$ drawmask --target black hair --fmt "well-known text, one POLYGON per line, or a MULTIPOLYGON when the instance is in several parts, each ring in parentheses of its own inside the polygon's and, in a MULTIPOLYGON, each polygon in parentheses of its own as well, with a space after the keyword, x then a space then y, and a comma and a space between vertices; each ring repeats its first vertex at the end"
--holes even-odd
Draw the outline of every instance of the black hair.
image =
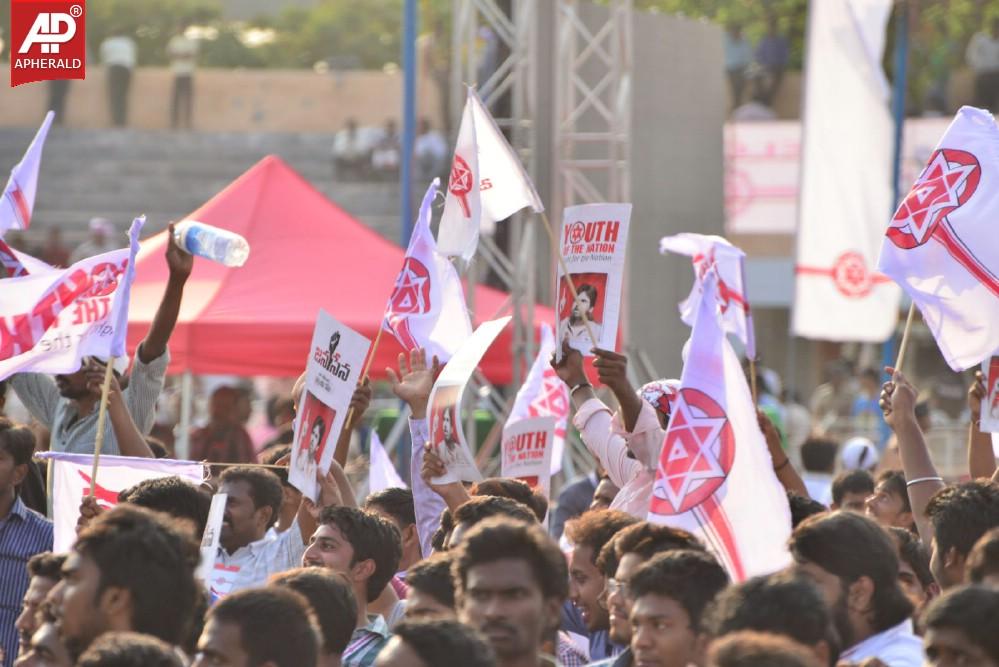
POLYGON ((173 647, 161 640, 151 636, 135 632, 109 632, 98 637, 94 641, 80 657, 75 667, 184 667, 184 663, 173 647))
POLYGON ((604 545, 597 560, 597 565, 606 577, 614 577, 621 559, 628 553, 638 554, 643 560, 650 560, 655 554, 680 549, 704 550, 704 546, 698 538, 685 530, 646 521, 639 521, 638 523, 625 527, 604 545))
POLYGON ((441 514, 438 527, 435 531, 431 538, 431 547, 436 552, 441 552, 445 551, 447 539, 454 528, 454 521, 451 513, 449 509, 444 509, 441 514))
POLYGON ((494 496, 510 498, 527 506, 534 512, 539 522, 544 521, 548 508, 548 501, 544 496, 534 491, 524 480, 513 478, 495 477, 485 479, 473 485, 469 490, 470 496, 494 496))
POLYGON ((44 552, 36 554, 29 559, 27 565, 28 573, 30 577, 39 577, 49 579, 56 581, 60 581, 62 577, 61 570, 68 554, 62 553, 44 552))
POLYGON ((826 438, 812 437, 805 441, 801 447, 801 458, 804 469, 811 472, 832 473, 835 467, 836 456, 839 445, 834 441, 826 438))
POLYGON ((806 648, 783 636, 749 631, 740 631, 719 639, 709 647, 707 662, 708 667, 818 667, 818 659, 806 648))
POLYGON ((999 485, 991 481, 981 480, 974 480, 943 488, 931 497, 926 507, 925 512, 933 527, 936 544, 941 554, 945 554, 953 547, 961 556, 967 556, 976 542, 991 528, 999 526, 999 485))
POLYGON ((209 496, 204 493, 196 486, 176 476, 164 477, 144 480, 118 493, 118 503, 126 503, 165 513, 175 518, 189 519, 195 523, 198 537, 204 533, 211 501, 209 496))
POLYGON ((307 599, 318 623, 322 636, 324 653, 341 656, 349 643, 357 622, 358 605, 350 583, 346 576, 324 568, 309 567, 296 569, 280 573, 271 579, 271 584, 288 588, 297 592, 307 599))
POLYGON ((999 528, 993 528, 986 532, 976 543, 969 554, 966 563, 967 579, 973 583, 981 583, 989 575, 999 575, 999 528))
MULTIPOLYGON (((291 445, 274 445, 265 450, 260 458, 261 463, 269 465, 276 465, 279 460, 291 453, 291 445)), ((269 470, 278 477, 283 486, 289 486, 288 477, 288 468, 286 465, 279 468, 270 468, 269 470)))
POLYGON ((601 550, 618 532, 639 522, 635 516, 618 510, 600 509, 596 510, 588 510, 578 517, 567 522, 565 526, 565 535, 575 547, 585 546, 591 548, 591 562, 596 565, 601 550))
POLYGON ((5 417, 0 417, 0 449, 4 450, 13 458, 15 465, 27 465, 33 456, 35 447, 35 437, 31 430, 23 426, 18 426, 5 417))
POLYGON ((153 436, 147 435, 143 438, 150 449, 155 459, 167 458, 168 452, 166 447, 162 440, 153 436))
POLYGON ((491 496, 475 496, 455 509, 452 518, 455 526, 462 523, 469 527, 475 525, 489 517, 498 516, 504 516, 530 523, 537 523, 536 515, 528 506, 505 497, 491 496))
POLYGON ((393 631, 396 636, 413 650, 426 665, 460 665, 464 667, 493 667, 497 665, 496 658, 489 643, 473 629, 455 620, 443 619, 429 619, 425 620, 409 620, 399 623, 393 631))
POLYGON ((892 526, 887 529, 897 543, 900 560, 908 564, 912 569, 916 577, 924 588, 935 581, 930 568, 930 555, 926 547, 913 532, 904 528, 892 526))
POLYGON ((791 522, 792 528, 796 527, 807 518, 817 514, 825 513, 829 510, 822 503, 807 497, 801 496, 788 490, 787 495, 791 516, 791 522))
POLYGON ((446 552, 434 555, 413 565, 406 573, 406 584, 408 588, 413 589, 430 596, 441 604, 451 608, 455 608, 455 584, 451 574, 453 556, 446 552))
POLYGON ((228 467, 222 474, 220 480, 220 485, 228 483, 243 481, 250 487, 250 495, 253 501, 255 510, 264 507, 270 507, 272 511, 267 527, 271 526, 278 520, 283 502, 283 494, 279 478, 270 470, 246 466, 228 467))
POLYGON ((693 632, 700 633, 703 614, 708 605, 729 584, 729 578, 724 569, 712 555, 705 551, 697 550, 677 550, 658 554, 638 569, 628 582, 628 589, 633 600, 652 594, 673 599, 686 610, 693 632))
POLYGON ((271 660, 277 667, 298 667, 317 664, 319 638, 308 602, 302 595, 288 588, 267 587, 242 590, 224 597, 209 610, 208 619, 231 624, 239 627, 242 649, 247 654, 249 665, 259 665, 271 660))
POLYGON ((391 516, 404 527, 415 524, 416 520, 413 493, 410 489, 391 487, 368 495, 365 501, 365 509, 375 506, 391 516))
POLYGON ((870 472, 865 469, 844 470, 834 478, 831 488, 833 504, 840 506, 847 493, 856 494, 860 493, 868 496, 874 492, 875 484, 874 479, 870 472))
POLYGON ((886 491, 891 494, 900 498, 903 503, 903 511, 911 513, 912 509, 907 490, 905 475, 903 471, 899 470, 884 470, 876 478, 877 485, 884 485, 886 491))
POLYGON ((319 515, 319 524, 336 526, 353 549, 352 566, 360 561, 371 559, 374 563, 376 568, 366 584, 367 603, 374 602, 397 571, 402 554, 401 538, 397 527, 387 520, 375 514, 351 507, 337 506, 324 508, 319 515))
MULTIPOLYGON (((986 653, 994 663, 999 663, 999 634, 995 630, 995 621, 999 614, 999 591, 973 585, 959 588, 949 591, 932 601, 925 611, 922 620, 926 630, 951 629, 959 631, 973 644, 986 653)), ((932 658, 931 652, 927 650, 927 657, 932 658)))

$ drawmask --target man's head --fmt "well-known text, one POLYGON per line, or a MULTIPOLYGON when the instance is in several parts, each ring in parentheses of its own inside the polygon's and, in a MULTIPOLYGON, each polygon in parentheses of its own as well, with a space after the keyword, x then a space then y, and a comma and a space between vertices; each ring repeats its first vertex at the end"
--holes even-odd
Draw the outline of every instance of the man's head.
POLYGON ((536 515, 530 508, 523 504, 505 497, 489 496, 476 496, 465 502, 454 511, 453 518, 454 527, 451 532, 447 548, 452 549, 460 544, 470 529, 487 518, 497 516, 502 516, 528 523, 537 523, 536 515))
POLYGON ((703 546, 696 537, 684 530, 645 521, 640 521, 619 531, 601 550, 597 564, 606 577, 606 602, 609 620, 609 633, 611 640, 618 644, 628 645, 631 635, 630 617, 631 599, 627 590, 628 582, 639 567, 657 554, 680 549, 703 550, 703 546))
POLYGON ((592 501, 588 509, 591 511, 608 509, 613 502, 620 489, 612 482, 608 476, 601 477, 594 492, 592 501))
POLYGON ((608 628, 609 619, 604 597, 606 577, 596 564, 601 549, 620 530, 638 522, 638 518, 623 512, 609 509, 589 511, 565 524, 565 535, 573 546, 570 556, 570 571, 569 590, 570 598, 579 611, 587 628, 591 633, 608 628))
POLYGON ((994 528, 985 533, 976 543, 972 549, 967 559, 966 564, 967 579, 970 583, 981 584, 991 588, 999 590, 999 528, 994 528))
POLYGON ((283 501, 283 495, 279 479, 272 473, 264 469, 245 466, 229 467, 221 476, 219 492, 228 494, 220 537, 221 545, 230 553, 241 547, 263 538, 268 528, 277 521, 283 501))
POLYGON ((809 517, 818 514, 826 513, 828 510, 822 503, 807 497, 788 491, 787 494, 788 502, 791 515, 791 522, 792 528, 796 527, 802 522, 809 517))
POLYGON ((194 485, 176 476, 170 476, 145 480, 120 492, 118 496, 119 503, 128 503, 170 515, 180 524, 184 524, 194 538, 199 541, 204 532, 211 500, 209 496, 194 485))
POLYGON ((88 225, 90 232, 90 237, 93 242, 99 245, 103 245, 116 231, 114 224, 108 219, 101 217, 95 217, 90 219, 88 225))
POLYGON ((936 580, 943 589, 963 583, 966 559, 975 543, 990 529, 999 526, 999 485, 991 481, 975 480, 943 488, 931 498, 926 507, 926 515, 933 527, 934 535, 931 545, 931 570, 936 580))
POLYGON ((41 620, 40 613, 42 604, 51 589, 57 584, 61 577, 61 569, 66 557, 65 554, 54 554, 50 552, 44 552, 31 557, 27 564, 28 573, 30 578, 28 588, 24 595, 21 613, 15 621, 15 628, 18 632, 22 655, 26 652, 30 644, 32 635, 37 631, 41 620))
POLYGON ((357 622, 357 602, 350 582, 345 575, 321 568, 310 567, 288 571, 272 577, 270 585, 290 589, 302 595, 308 602, 320 629, 322 641, 321 652, 338 660, 348 645, 357 622))
POLYGON ((401 542, 398 530, 392 523, 376 514, 349 507, 339 506, 323 508, 319 517, 319 526, 313 536, 303 556, 303 566, 323 567, 346 575, 353 585, 356 597, 368 603, 373 602, 381 593, 397 571, 401 555, 401 542))
POLYGON ((452 619, 430 619, 418 621, 406 620, 395 627, 393 636, 378 655, 374 667, 435 667, 441 665, 460 665, 464 667, 493 667, 497 665, 495 654, 483 637, 467 626, 452 619))
POLYGON ((587 283, 583 283, 576 287, 577 297, 574 302, 571 310, 570 319, 574 323, 582 321, 584 314, 588 320, 592 322, 594 310, 597 304, 598 294, 597 288, 587 283))
POLYGON ((52 612, 52 604, 47 602, 42 605, 40 615, 40 625, 31 637, 27 652, 23 652, 16 663, 16 667, 73 667, 73 660, 62 641, 59 635, 52 612))
POLYGON ((898 584, 898 561, 896 549, 886 531, 870 518, 853 512, 839 511, 808 518, 793 531, 789 547, 799 570, 819 587, 831 612, 844 648, 850 647, 872 635, 899 624, 911 614, 912 606, 898 584))
POLYGON ((817 660, 806 648, 783 636, 749 631, 741 631, 724 637, 711 644, 707 654, 706 667, 821 667, 822 663, 817 660))
POLYGON ((77 657, 97 637, 108 631, 134 631, 153 635, 171 644, 181 643, 189 626, 198 591, 194 576, 199 554, 197 544, 163 515, 138 507, 125 504, 115 507, 98 517, 79 533, 77 540, 62 567, 63 578, 50 592, 59 631, 69 652, 77 657))
POLYGON ((894 527, 888 529, 890 534, 898 548, 899 564, 899 570, 898 579, 903 591, 915 607, 914 616, 918 618, 923 608, 930 600, 938 595, 940 590, 939 585, 934 581, 930 568, 930 557, 929 552, 916 535, 910 531, 902 528, 894 527))
POLYGON ((221 386, 212 393, 209 404, 209 414, 212 423, 220 425, 237 423, 237 406, 239 395, 235 388, 227 386, 221 386))
POLYGON ((451 572, 453 555, 446 552, 434 555, 430 558, 419 562, 409 569, 406 576, 406 582, 408 589, 406 604, 406 618, 414 620, 428 618, 456 618, 455 601, 455 587, 451 572))
POLYGON ((411 490, 402 488, 388 488, 369 495, 365 501, 364 508, 365 510, 379 515, 393 523, 400 533, 402 542, 402 558, 398 569, 405 571, 422 558, 420 539, 417 530, 413 494, 411 490))
POLYGON ((999 592, 979 586, 968 586, 953 589, 935 600, 929 605, 923 618, 925 626, 924 641, 925 664, 930 667, 956 667, 960 665, 975 665, 981 667, 999 667, 999 634, 995 630, 996 620, 999 616, 999 592))
POLYGON ((240 591, 225 597, 209 610, 205 626, 198 643, 198 652, 191 667, 207 667, 218 665, 229 667, 297 667, 317 664, 319 635, 306 599, 292 590, 279 587, 268 587, 240 591))
POLYGON ((456 586, 459 619, 483 634, 495 650, 501 664, 514 662, 536 654, 560 624, 560 609, 567 595, 568 575, 565 560, 558 547, 539 525, 494 516, 471 529, 458 549, 452 571, 456 586))
POLYGON ((866 501, 875 491, 875 482, 873 476, 866 469, 844 471, 837 475, 832 482, 832 504, 829 508, 835 510, 839 509, 854 511, 862 513, 866 512, 866 501))
POLYGON ((728 577, 724 570, 711 555, 704 551, 678 550, 660 554, 638 569, 629 581, 628 589, 632 599, 631 620, 631 649, 635 664, 663 667, 685 667, 690 663, 699 664, 707 642, 707 636, 701 626, 702 615, 709 604, 728 583, 728 577))
POLYGON ((788 572, 756 577, 726 589, 718 596, 707 614, 705 626, 711 636, 717 638, 744 630, 749 630, 783 635, 811 649, 822 665, 835 666, 839 655, 839 641, 831 616, 820 591, 811 581, 788 572))
POLYGON ((836 442, 830 439, 813 437, 805 441, 801 447, 801 454, 802 464, 805 470, 810 472, 831 474, 835 468, 835 463, 838 446, 836 442))
POLYGON ((878 475, 874 492, 866 501, 866 513, 884 527, 890 527, 894 526, 907 529, 914 529, 912 508, 908 497, 905 476, 901 470, 886 470, 878 475))
POLYGON ((544 521, 548 508, 548 502, 544 495, 536 492, 524 481, 516 478, 498 477, 484 479, 474 484, 469 490, 471 496, 494 496, 510 498, 531 508, 539 522, 544 521))
POLYGON ((25 479, 30 461, 34 451, 35 441, 34 435, 28 428, 15 426, 10 420, 0 416, 0 496, 12 497, 15 492, 15 488, 25 479))
POLYGON ((93 642, 76 663, 76 667, 184 667, 184 663, 174 648, 161 640, 148 635, 131 632, 114 632, 104 634, 93 642))

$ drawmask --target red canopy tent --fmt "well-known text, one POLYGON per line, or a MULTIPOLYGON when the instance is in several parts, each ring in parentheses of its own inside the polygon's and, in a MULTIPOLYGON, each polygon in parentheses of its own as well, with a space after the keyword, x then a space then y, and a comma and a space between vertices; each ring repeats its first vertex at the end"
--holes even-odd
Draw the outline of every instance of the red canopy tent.
MULTIPOLYGON (((268 155, 188 217, 237 232, 246 238, 252 250, 245 266, 236 269, 199 259, 187 284, 178 323, 170 341, 171 373, 295 376, 303 372, 316 316, 322 307, 346 325, 374 340, 405 251, 384 239, 331 202, 278 157, 268 155)), ((142 242, 131 298, 128 340, 132 351, 146 334, 164 290, 168 272, 164 256, 166 231, 142 242)), ((486 355, 480 368, 493 383, 504 384, 512 380, 511 330, 509 326, 486 355)), ((476 322, 500 315, 509 295, 480 285, 475 294, 476 322)), ((370 370, 374 377, 382 376, 401 350, 393 336, 384 334, 370 370)), ((534 321, 553 323, 553 310, 537 305, 534 321)))

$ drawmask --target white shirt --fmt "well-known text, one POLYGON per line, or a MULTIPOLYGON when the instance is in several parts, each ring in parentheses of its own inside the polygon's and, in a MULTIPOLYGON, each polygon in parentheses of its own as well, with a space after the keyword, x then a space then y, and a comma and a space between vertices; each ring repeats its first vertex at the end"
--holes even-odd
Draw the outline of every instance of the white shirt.
POLYGON ((829 507, 832 502, 832 494, 831 485, 833 477, 828 474, 803 471, 801 475, 802 479, 811 498, 829 507))
POLYGON ((264 585, 271 575, 299 567, 306 548, 298 522, 297 516, 289 529, 280 533, 268 531, 263 538, 238 549, 231 555, 220 546, 211 578, 210 587, 212 593, 220 597, 248 588, 264 585))
POLYGON ((122 35, 106 38, 100 46, 100 55, 102 63, 107 66, 116 65, 120 65, 131 69, 135 67, 137 60, 137 48, 134 40, 130 37, 122 35))
POLYGON ((185 76, 189 76, 193 74, 195 69, 198 50, 198 43, 182 34, 177 34, 170 39, 167 48, 167 53, 170 59, 171 69, 175 75, 185 76))
POLYGON ((966 58, 968 66, 977 73, 999 70, 999 38, 993 38, 983 31, 974 34, 969 42, 966 53, 966 58))
POLYGON ((414 153, 419 158, 428 157, 434 159, 442 159, 447 156, 448 149, 448 145, 446 140, 441 133, 432 130, 417 137, 414 144, 414 153))
POLYGON ((923 663, 923 652, 921 639, 913 633, 913 628, 911 619, 907 619, 898 625, 866 639, 843 652, 839 659, 844 662, 858 663, 869 658, 877 658, 890 667, 920 667, 923 663))

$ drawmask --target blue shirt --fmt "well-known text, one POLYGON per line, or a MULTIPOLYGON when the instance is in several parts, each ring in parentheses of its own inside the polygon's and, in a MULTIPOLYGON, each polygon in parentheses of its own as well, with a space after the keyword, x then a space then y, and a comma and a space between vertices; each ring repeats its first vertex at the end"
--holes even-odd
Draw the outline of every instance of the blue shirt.
POLYGON ((757 45, 756 54, 756 60, 763 67, 776 69, 783 68, 787 65, 789 54, 789 47, 787 39, 781 35, 770 36, 768 35, 763 37, 757 45))
POLYGON ((26 565, 29 558, 39 553, 53 550, 53 523, 26 507, 17 496, 8 516, 0 521, 0 641, 5 657, 3 667, 12 667, 18 652, 18 637, 14 624, 21 610, 23 598, 29 583, 29 578, 26 565))

